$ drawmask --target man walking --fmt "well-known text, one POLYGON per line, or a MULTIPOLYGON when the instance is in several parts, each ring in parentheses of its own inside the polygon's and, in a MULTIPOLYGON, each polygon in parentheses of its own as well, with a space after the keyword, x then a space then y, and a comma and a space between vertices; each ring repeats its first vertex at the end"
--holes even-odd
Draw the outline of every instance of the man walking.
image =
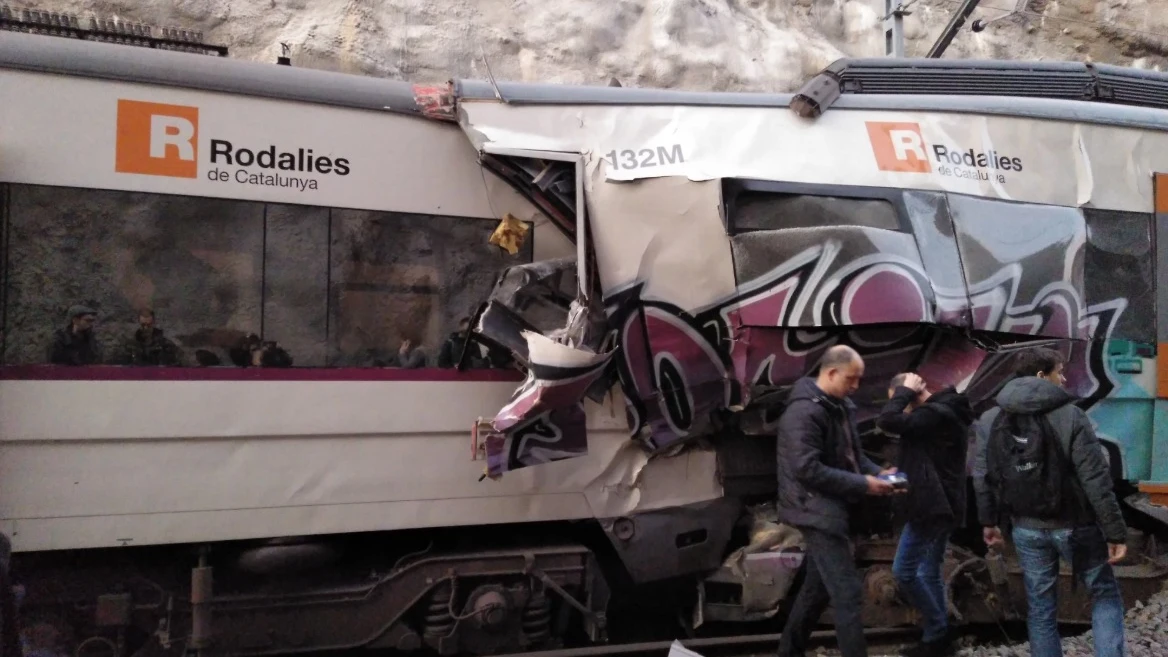
POLYGON ((1074 577, 1086 586, 1093 602, 1092 621, 1096 657, 1124 657, 1123 602, 1111 565, 1126 557, 1126 529, 1101 446, 1084 411, 1072 404, 1073 397, 1064 390, 1063 357, 1055 350, 1040 348, 1021 353, 1015 376, 997 395, 998 408, 988 410, 977 424, 979 447, 974 471, 979 515, 987 545, 995 546, 1004 542, 999 526, 1009 521, 1026 588, 1028 605, 1027 622, 1032 657, 1063 657, 1057 623, 1057 585, 1060 557, 1071 564, 1074 577))
POLYGON ((949 538, 954 529, 964 525, 966 505, 966 468, 969 428, 975 417, 969 399, 951 386, 931 394, 921 376, 903 372, 892 379, 889 392, 890 398, 877 420, 878 429, 900 437, 898 470, 907 477, 909 486, 902 506, 905 520, 893 566, 893 573, 905 598, 921 613, 923 629, 921 642, 903 653, 907 657, 940 657, 952 652, 952 637, 949 630, 946 595, 942 577, 942 566, 949 538))
POLYGON ((856 391, 865 367, 860 355, 847 346, 835 346, 824 352, 816 379, 805 377, 796 382, 779 423, 777 447, 778 483, 778 520, 801 530, 806 544, 805 577, 783 631, 778 650, 779 657, 803 657, 810 634, 830 599, 834 610, 835 627, 842 657, 866 657, 867 652, 861 613, 863 591, 860 576, 854 564, 853 548, 849 535, 849 507, 867 495, 891 495, 894 491, 892 484, 874 476, 883 473, 861 450, 855 418, 855 407, 847 397, 856 391))

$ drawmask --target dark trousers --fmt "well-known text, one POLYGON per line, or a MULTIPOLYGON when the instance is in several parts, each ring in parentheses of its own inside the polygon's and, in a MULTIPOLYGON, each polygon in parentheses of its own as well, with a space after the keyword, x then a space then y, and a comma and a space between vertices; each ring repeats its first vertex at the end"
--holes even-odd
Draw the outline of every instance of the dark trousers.
POLYGON ((830 601, 834 612, 834 622, 838 646, 842 657, 868 657, 861 614, 863 593, 860 575, 855 566, 850 541, 846 536, 827 533, 811 528, 801 528, 806 546, 806 556, 804 561, 805 577, 781 636, 778 653, 779 657, 804 657, 809 637, 830 601))

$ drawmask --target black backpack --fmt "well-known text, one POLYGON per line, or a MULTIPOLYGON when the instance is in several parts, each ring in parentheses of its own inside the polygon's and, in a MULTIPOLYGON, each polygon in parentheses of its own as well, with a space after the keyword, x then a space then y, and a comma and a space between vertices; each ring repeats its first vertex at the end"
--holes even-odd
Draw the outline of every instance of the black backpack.
POLYGON ((1045 414, 1028 414, 1008 413, 1002 409, 991 425, 987 447, 987 482, 995 494, 1002 512, 1011 516, 1053 520, 1061 518, 1068 495, 1065 484, 1070 473, 1057 436, 1045 414))

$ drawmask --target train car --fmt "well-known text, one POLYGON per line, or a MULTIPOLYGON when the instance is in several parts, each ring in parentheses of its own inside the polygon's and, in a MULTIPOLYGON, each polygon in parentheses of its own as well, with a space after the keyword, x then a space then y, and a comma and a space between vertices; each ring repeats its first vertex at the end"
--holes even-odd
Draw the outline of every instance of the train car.
MULTIPOLYGON (((276 654, 292 647, 413 644, 451 620, 433 619, 415 632, 395 620, 433 587, 415 578, 442 580, 451 568, 479 570, 482 584, 458 594, 489 602, 501 594, 528 611, 525 636, 549 633, 548 596, 512 584, 543 573, 550 585, 604 611, 605 591, 593 555, 571 535, 575 522, 664 513, 681 534, 705 527, 707 517, 728 534, 733 515, 719 510, 724 503, 711 451, 655 460, 628 442, 619 397, 588 406, 591 449, 583 460, 484 482, 470 434, 479 416, 493 416, 523 378, 513 367, 437 367, 447 337, 472 315, 508 266, 573 256, 571 241, 559 228, 491 172, 481 169, 476 151, 456 125, 424 119, 416 105, 411 84, 127 46, 0 31, 0 212, 3 212, 4 367, 0 370, 0 528, 11 539, 15 574, 27 591, 22 606, 32 648, 57 647, 71 655, 89 637, 85 650, 106 651, 132 626, 191 628, 191 596, 198 611, 192 637, 176 632, 166 648, 276 654), (328 582, 314 582, 315 609, 329 610, 307 622, 272 617, 279 631, 249 621, 256 600, 272 600, 272 582, 337 563, 328 582), (73 305, 97 312, 92 332, 101 358, 74 365, 51 364, 58 341, 72 343, 69 313, 73 305), (153 309, 156 328, 178 349, 168 368, 133 361, 140 309, 153 309), (514 254, 490 243, 502 217, 527 231, 514 254), (295 367, 249 367, 264 349, 284 350, 295 367), (384 367, 399 360, 406 339, 427 359, 423 367, 384 367), (320 544, 301 537, 348 536, 348 541, 320 544)), ((686 550, 669 571, 696 572, 718 563, 722 549, 708 544, 686 550)), ((137 650, 146 639, 130 631, 124 650, 137 650)), ((499 641, 479 630, 483 647, 499 641)))
MULTIPOLYGON (((1168 522, 1165 359, 1156 359, 1166 331, 1168 253, 1160 236, 1168 209, 1168 76, 1096 64, 880 59, 837 62, 794 95, 680 93, 653 89, 592 88, 458 81, 426 103, 435 117, 458 122, 495 169, 577 160, 588 203, 575 217, 587 283, 561 335, 540 334, 510 320, 517 312, 504 293, 492 299, 476 330, 486 338, 530 354, 534 366, 518 397, 495 417, 488 445, 492 471, 500 476, 587 451, 577 401, 618 382, 627 402, 630 431, 648 450, 658 454, 699 439, 754 442, 768 453, 785 392, 833 344, 848 344, 864 355, 866 376, 855 396, 869 449, 896 448, 872 426, 893 375, 913 369, 935 389, 956 385, 983 410, 1010 375, 1017 351, 1040 344, 1060 349, 1068 361, 1068 386, 1095 424, 1119 494, 1133 524, 1134 559, 1123 569, 1126 591, 1154 591, 1166 568, 1147 532, 1161 535, 1168 522), (530 437, 549 434, 549 424, 569 447, 556 451, 530 437)), ((755 566, 771 590, 729 566, 699 588, 717 585, 738 607, 701 603, 699 613, 734 620, 773 612, 791 580, 768 575, 786 559, 781 550, 755 566)), ((1015 587, 998 590, 1007 573, 974 552, 951 554, 949 585, 970 584, 973 598, 997 600, 987 619, 1020 607, 1018 569, 1012 568, 1015 587)), ((890 623, 900 615, 889 566, 893 544, 878 540, 865 546, 871 624, 890 623)), ((1063 618, 1071 620, 1080 601, 1064 595, 1063 618)), ((786 541, 774 526, 766 541, 786 541)))
MULTIPOLYGON (((793 582, 799 538, 766 518, 774 486, 773 424, 786 386, 836 340, 858 345, 870 366, 858 400, 870 416, 892 372, 914 367, 935 384, 956 383, 983 400, 1002 377, 1013 344, 1053 343, 1074 357, 1071 384, 1100 423, 1118 483, 1158 480, 1155 366, 1158 281, 1154 173, 1164 170, 1164 110, 1069 100, 846 95, 814 122, 790 113, 791 96, 460 82, 427 86, 119 45, 0 32, 0 208, 3 224, 3 364, 0 370, 0 528, 11 540, 26 649, 52 654, 275 654, 359 647, 487 653, 634 634, 641 591, 654 584, 685 586, 691 595, 656 598, 691 614, 686 625, 774 618, 793 582)), ((879 509, 858 557, 867 567, 870 625, 901 625, 912 617, 889 588, 892 536, 879 509)), ((957 608, 970 620, 1003 616, 1010 605, 978 612, 967 602, 1002 583, 990 561, 959 547, 950 566, 957 608)), ((1166 567, 1142 545, 1121 573, 1135 598, 1160 585, 1166 567)), ((1131 493, 1147 519, 1159 511, 1143 491, 1131 493)))

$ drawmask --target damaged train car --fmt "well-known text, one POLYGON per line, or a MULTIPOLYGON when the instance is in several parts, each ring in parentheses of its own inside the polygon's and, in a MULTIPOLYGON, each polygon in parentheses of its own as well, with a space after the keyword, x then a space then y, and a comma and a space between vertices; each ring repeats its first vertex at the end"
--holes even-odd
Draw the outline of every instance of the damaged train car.
MULTIPOLYGON (((1133 527, 1131 557, 1118 570, 1132 601, 1161 586, 1168 568, 1156 538, 1168 523, 1161 495, 1168 478, 1168 370, 1157 349, 1167 342, 1168 188, 1168 77, 1087 65, 983 62, 841 62, 798 96, 455 81, 432 86, 83 40, 61 24, 49 35, 0 33, 0 193, 3 359, 0 369, 0 531, 8 538, 25 650, 47 655, 270 655, 367 647, 453 655, 668 637, 683 629, 710 634, 778 621, 802 558, 799 533, 774 521, 775 424, 788 388, 831 344, 852 344, 868 362, 857 398, 872 455, 891 459, 897 443, 869 426, 892 374, 914 368, 935 387, 957 384, 986 406, 1019 345, 1054 344, 1072 358, 1068 383, 1096 423, 1133 527), (179 355, 168 361, 133 342, 163 332, 179 355), (84 350, 68 332, 97 334, 84 350), (281 349, 290 357, 271 367, 266 355, 281 349)), ((955 541, 946 568, 956 616, 968 623, 999 621, 1023 609, 1019 570, 973 540, 955 541)), ((885 628, 913 622, 890 573, 896 534, 887 509, 874 502, 856 558, 866 571, 865 624, 885 628)), ((1082 620, 1078 597, 1065 595, 1062 616, 1082 620)))
MULTIPOLYGON (((746 499, 774 491, 773 435, 786 391, 833 344, 849 344, 865 357, 865 378, 854 398, 877 460, 895 451, 895 440, 876 434, 873 423, 893 374, 919 371, 934 389, 956 385, 984 410, 1011 372, 1013 353, 1035 344, 1056 347, 1068 358, 1067 385, 1096 424, 1121 498, 1134 523, 1156 535, 1168 524, 1168 375, 1158 350, 1168 332, 1168 252, 1159 236, 1167 226, 1168 79, 1108 66, 846 59, 833 65, 797 95, 713 94, 456 81, 447 89, 422 88, 418 98, 434 117, 460 123, 484 163, 556 219, 576 240, 578 259, 518 266, 503 275, 474 327, 481 340, 510 349, 529 372, 511 401, 477 431, 490 477, 578 457, 588 452, 584 403, 621 391, 632 440, 661 459, 688 449, 715 450, 726 495, 746 499)), ((733 553, 721 570, 700 585, 696 619, 742 620, 775 614, 789 581, 797 532, 765 520, 765 511, 753 519, 754 543, 733 553), (734 604, 709 600, 710 590, 722 591, 734 604)), ((878 539, 867 546, 871 623, 903 621, 888 566, 893 544, 878 539)), ((986 579, 966 592, 999 601, 1000 607, 965 613, 989 620, 1015 605, 1000 568, 994 573, 974 540, 950 556, 951 573, 978 569, 986 579)), ((1146 533, 1134 531, 1137 556, 1124 567, 1129 591, 1153 591, 1168 570, 1146 533)), ((642 536, 635 517, 608 531, 618 549, 642 536)))

